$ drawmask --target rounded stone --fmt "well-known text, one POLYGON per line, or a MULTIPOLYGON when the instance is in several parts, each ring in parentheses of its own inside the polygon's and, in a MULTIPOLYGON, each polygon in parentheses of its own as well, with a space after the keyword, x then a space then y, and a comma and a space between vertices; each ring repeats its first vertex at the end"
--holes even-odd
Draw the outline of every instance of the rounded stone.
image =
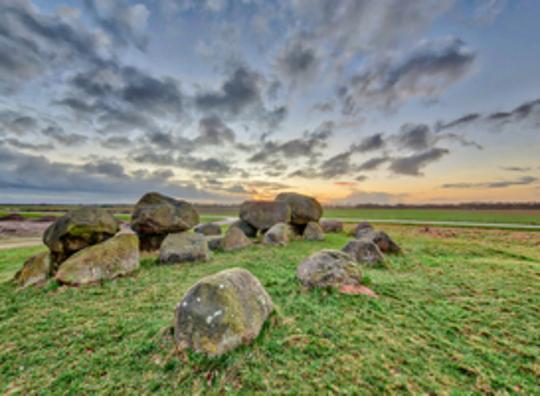
POLYGON ((239 215, 240 219, 246 222, 258 230, 263 232, 271 228, 273 225, 281 222, 288 223, 291 218, 291 208, 286 202, 274 201, 246 201, 240 205, 240 211, 239 215))
POLYGON ((291 207, 291 223, 296 224, 306 224, 312 221, 318 222, 323 213, 322 207, 318 201, 315 198, 301 194, 291 192, 279 193, 275 199, 276 201, 285 202, 291 207))
POLYGON ((301 283, 308 288, 319 287, 339 287, 345 285, 359 285, 362 279, 362 275, 358 265, 354 262, 348 254, 337 250, 326 249, 313 254, 301 262, 297 269, 297 276, 301 283))

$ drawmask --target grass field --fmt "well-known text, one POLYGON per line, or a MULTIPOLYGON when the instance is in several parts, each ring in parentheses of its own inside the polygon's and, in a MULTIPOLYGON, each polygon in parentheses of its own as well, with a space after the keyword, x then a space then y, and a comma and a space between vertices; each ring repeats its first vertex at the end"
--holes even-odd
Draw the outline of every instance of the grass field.
POLYGON ((99 285, 79 288, 65 288, 51 282, 43 288, 17 292, 9 280, 25 259, 40 248, 0 251, 0 393, 15 394, 194 394, 358 394, 407 393, 422 394, 540 394, 540 237, 538 233, 442 229, 427 232, 417 227, 388 226, 384 227, 405 249, 405 256, 389 258, 387 268, 365 270, 366 280, 381 298, 342 295, 330 290, 304 291, 295 278, 296 267, 305 256, 322 248, 340 248, 347 240, 346 235, 329 235, 326 242, 294 242, 283 248, 255 246, 239 252, 215 254, 211 262, 191 265, 158 266, 151 257, 143 260, 141 269, 133 276, 99 285), (255 343, 220 358, 210 359, 195 354, 175 352, 170 333, 174 308, 186 290, 200 277, 234 266, 244 267, 258 277, 271 295, 277 310, 255 343))

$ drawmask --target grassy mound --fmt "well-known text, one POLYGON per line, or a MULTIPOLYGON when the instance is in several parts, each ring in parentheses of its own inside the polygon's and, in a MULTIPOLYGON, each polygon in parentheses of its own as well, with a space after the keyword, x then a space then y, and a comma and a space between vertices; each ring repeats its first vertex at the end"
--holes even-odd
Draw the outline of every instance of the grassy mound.
POLYGON ((326 242, 295 242, 286 247, 253 246, 241 251, 215 254, 211 262, 157 267, 152 257, 143 260, 141 269, 133 276, 93 286, 77 288, 61 287, 53 281, 43 288, 17 292, 9 280, 27 257, 40 249, 0 250, 0 393, 47 394, 173 394, 273 393, 281 394, 350 393, 442 393, 446 391, 539 394, 540 296, 540 265, 539 234, 468 230, 430 232, 414 227, 389 226, 384 228, 406 251, 403 257, 389 257, 388 269, 367 269, 363 272, 380 299, 342 295, 331 290, 303 291, 295 277, 296 266, 307 255, 323 248, 341 248, 348 239, 343 235, 329 235, 326 242), (244 267, 258 277, 278 308, 254 344, 215 359, 175 351, 171 331, 174 308, 188 288, 201 277, 234 266, 244 267))

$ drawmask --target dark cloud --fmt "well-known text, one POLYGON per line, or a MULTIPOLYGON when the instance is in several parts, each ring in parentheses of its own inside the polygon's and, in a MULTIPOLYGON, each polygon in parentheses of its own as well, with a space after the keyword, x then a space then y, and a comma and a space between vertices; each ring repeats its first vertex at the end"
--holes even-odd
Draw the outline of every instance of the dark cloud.
POLYGON ((531 167, 510 166, 509 166, 505 167, 501 167, 502 170, 513 172, 526 172, 531 170, 531 167))
POLYGON ((394 55, 374 62, 352 77, 338 89, 338 96, 341 102, 343 114, 356 114, 361 109, 374 106, 379 108, 388 110, 397 107, 411 98, 436 98, 446 90, 449 86, 463 78, 470 70, 476 56, 474 52, 468 49, 462 41, 456 38, 442 39, 422 42, 410 52, 399 56, 394 55))
POLYGON ((331 101, 327 101, 329 102, 322 102, 316 103, 313 105, 313 109, 319 111, 323 113, 327 112, 331 112, 333 111, 335 107, 335 103, 331 101))
POLYGON ((41 134, 51 139, 56 142, 66 146, 74 146, 79 145, 84 143, 88 140, 86 136, 80 134, 72 133, 68 133, 60 126, 54 125, 56 126, 51 125, 41 130, 41 134))
POLYGON ((401 126, 399 134, 396 137, 398 146, 403 149, 406 149, 415 152, 426 150, 435 146, 439 141, 446 140, 457 142, 463 146, 470 146, 481 150, 482 146, 475 142, 455 133, 434 133, 428 125, 424 124, 419 124, 407 123, 401 126))
POLYGON ((445 129, 448 129, 469 124, 479 119, 482 116, 478 113, 470 113, 456 119, 452 121, 446 123, 440 122, 437 123, 435 129, 437 131, 441 131, 445 129))
POLYGON ((493 189, 511 187, 511 186, 528 185, 533 184, 539 181, 539 179, 535 177, 529 176, 524 176, 518 179, 510 180, 501 180, 489 182, 475 183, 464 182, 460 183, 450 183, 442 185, 442 188, 451 189, 458 189, 481 188, 486 188, 493 189))
POLYGON ((10 110, 2 110, 0 113, 0 131, 6 134, 13 134, 19 136, 34 132, 39 128, 39 121, 35 118, 19 112, 10 110))
POLYGON ((377 157, 368 160, 364 162, 357 167, 358 171, 369 171, 378 169, 381 165, 389 161, 389 157, 377 157))
POLYGON ((105 147, 111 149, 116 149, 127 148, 131 146, 132 142, 129 138, 120 136, 111 136, 106 139, 102 140, 101 139, 101 144, 105 147))
POLYGON ((314 46, 300 34, 286 43, 277 56, 277 68, 281 78, 283 78, 290 82, 291 86, 302 85, 313 80, 319 74, 321 61, 314 46))
POLYGON ((27 142, 14 138, 9 138, 2 141, 0 139, 0 144, 3 142, 8 144, 16 148, 21 149, 36 151, 48 151, 53 149, 55 147, 49 143, 31 143, 27 142))
POLYGON ((437 161, 449 153, 449 150, 441 148, 432 148, 420 153, 405 157, 401 157, 392 159, 389 168, 393 173, 397 174, 415 176, 422 176, 421 169, 433 162, 437 161))
POLYGON ((351 150, 357 152, 362 152, 360 153, 367 152, 377 150, 383 148, 385 144, 382 133, 378 133, 367 137, 362 140, 359 144, 352 146, 351 150))

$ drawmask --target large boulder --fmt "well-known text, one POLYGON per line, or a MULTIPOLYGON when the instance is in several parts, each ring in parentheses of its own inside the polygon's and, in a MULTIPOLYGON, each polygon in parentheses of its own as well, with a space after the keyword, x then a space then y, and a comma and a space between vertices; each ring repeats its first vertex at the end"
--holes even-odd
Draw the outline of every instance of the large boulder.
POLYGON ((211 257, 206 238, 200 234, 188 232, 181 232, 167 235, 162 244, 160 250, 160 262, 168 264, 197 261, 206 261, 211 257))
POLYGON ((139 235, 141 247, 141 250, 150 251, 159 249, 162 242, 168 234, 186 231, 190 229, 199 223, 199 215, 195 208, 188 202, 171 198, 155 192, 151 192, 144 195, 136 204, 132 216, 132 220, 131 224, 134 231, 139 235))
POLYGON ((70 257, 60 265, 55 277, 61 283, 75 286, 94 283, 127 275, 136 270, 139 266, 139 242, 137 236, 133 234, 120 234, 103 242, 86 248, 78 252, 70 257))
POLYGON ((320 221, 320 224, 322 228, 325 233, 339 233, 343 232, 344 227, 343 222, 336 220, 324 219, 320 221))
POLYGON ((203 235, 208 236, 217 236, 221 235, 222 231, 220 225, 215 223, 204 223, 206 224, 201 224, 195 227, 194 231, 203 235))
POLYGON ((309 222, 306 226, 304 230, 303 235, 304 240, 311 241, 323 241, 325 240, 325 236, 322 227, 316 222, 309 222))
POLYGON ((248 238, 255 238, 257 235, 258 230, 250 224, 240 219, 230 225, 230 227, 236 227, 240 229, 248 238))
POLYGON ((180 349, 188 348, 212 356, 221 355, 241 345, 248 344, 257 337, 265 321, 273 310, 273 304, 270 297, 256 277, 246 270, 238 268, 232 268, 204 278, 189 289, 177 306, 175 312, 175 338, 177 345, 180 349))
POLYGON ((283 246, 287 245, 295 236, 294 230, 289 224, 283 223, 277 223, 268 230, 264 235, 263 240, 263 244, 283 246))
POLYGON ((348 242, 342 250, 344 252, 348 254, 357 262, 363 264, 367 266, 376 266, 384 261, 384 257, 378 246, 373 242, 369 240, 363 239, 357 240, 352 240, 348 242))
POLYGON ((49 278, 51 271, 51 260, 49 252, 43 252, 29 258, 23 265, 23 266, 16 274, 14 278, 15 283, 22 289, 27 287, 45 282, 49 278))
POLYGON ((227 231, 225 235, 221 241, 221 249, 225 251, 231 251, 241 249, 251 245, 252 241, 242 232, 240 228, 231 226, 227 231))
POLYGON ((301 283, 308 288, 319 287, 338 287, 346 285, 359 285, 362 279, 362 275, 358 265, 354 262, 348 254, 340 251, 327 249, 318 252, 310 256, 301 262, 297 270, 297 276, 301 283))
POLYGON ((359 222, 354 228, 352 233, 354 237, 358 239, 374 231, 374 229, 370 223, 366 222, 359 222))
POLYGON ((273 225, 281 222, 288 223, 291 218, 291 208, 286 202, 278 201, 245 201, 240 207, 239 218, 257 229, 264 232, 272 227, 273 225))
POLYGON ((402 252, 400 247, 386 232, 382 231, 375 231, 368 234, 363 237, 364 239, 368 239, 373 241, 379 248, 383 253, 390 254, 401 254, 402 252))
POLYGON ((313 221, 318 222, 323 213, 322 207, 316 199, 302 194, 289 192, 278 194, 275 200, 281 202, 285 202, 291 207, 291 223, 296 224, 306 224, 313 221))
POLYGON ((78 251, 106 240, 115 235, 119 230, 119 222, 106 210, 98 208, 85 207, 81 207, 65 214, 54 221, 46 230, 43 237, 43 241, 50 250, 53 264, 53 273, 59 264, 78 251))

